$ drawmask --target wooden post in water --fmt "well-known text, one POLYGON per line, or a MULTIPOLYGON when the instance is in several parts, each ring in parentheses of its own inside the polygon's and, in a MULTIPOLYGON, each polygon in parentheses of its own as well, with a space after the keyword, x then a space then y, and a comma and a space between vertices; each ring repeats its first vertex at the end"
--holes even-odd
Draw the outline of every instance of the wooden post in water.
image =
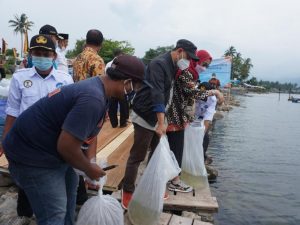
POLYGON ((278 101, 280 101, 280 91, 281 89, 279 87, 279 97, 278 101))

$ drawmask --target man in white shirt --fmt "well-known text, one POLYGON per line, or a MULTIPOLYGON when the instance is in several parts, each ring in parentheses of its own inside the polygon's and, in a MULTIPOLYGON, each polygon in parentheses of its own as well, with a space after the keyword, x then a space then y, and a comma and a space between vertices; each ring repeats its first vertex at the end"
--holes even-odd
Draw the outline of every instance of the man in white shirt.
MULTIPOLYGON (((20 114, 40 99, 47 95, 50 92, 64 85, 67 85, 73 83, 72 77, 70 75, 55 69, 53 65, 55 58, 56 60, 55 44, 48 35, 37 35, 31 38, 29 55, 32 59, 33 67, 24 69, 17 70, 13 75, 11 80, 8 97, 6 111, 7 116, 6 119, 2 139, 3 140, 8 132, 12 127, 15 121, 20 114)), ((32 210, 25 194, 23 190, 19 189, 18 197, 17 212, 19 217, 16 219, 23 223, 27 222, 32 215, 32 210)), ((3 154, 2 145, 0 151, 0 156, 3 154)))
POLYGON ((68 73, 68 65, 67 60, 65 56, 66 52, 66 47, 67 49, 69 36, 68 34, 60 33, 58 34, 61 38, 63 38, 58 40, 58 47, 56 49, 57 56, 56 61, 58 71, 59 70, 61 70, 67 73, 68 73))

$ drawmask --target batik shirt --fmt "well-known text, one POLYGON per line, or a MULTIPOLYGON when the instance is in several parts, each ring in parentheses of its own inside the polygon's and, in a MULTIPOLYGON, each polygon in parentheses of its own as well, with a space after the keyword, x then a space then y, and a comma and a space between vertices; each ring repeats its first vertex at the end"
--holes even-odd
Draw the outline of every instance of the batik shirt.
POLYGON ((175 81, 173 91, 173 96, 172 101, 166 115, 168 123, 167 131, 175 131, 184 129, 187 124, 194 119, 194 118, 189 115, 186 111, 187 107, 193 99, 199 99, 206 100, 208 95, 208 91, 198 89, 194 87, 192 87, 192 83, 194 83, 193 76, 188 70, 184 70, 175 81))
POLYGON ((95 50, 89 47, 86 47, 83 52, 79 54, 73 64, 74 75, 73 78, 75 82, 77 82, 81 80, 85 80, 87 78, 92 77, 98 75, 103 75, 105 71, 105 64, 103 60, 97 53, 95 50))

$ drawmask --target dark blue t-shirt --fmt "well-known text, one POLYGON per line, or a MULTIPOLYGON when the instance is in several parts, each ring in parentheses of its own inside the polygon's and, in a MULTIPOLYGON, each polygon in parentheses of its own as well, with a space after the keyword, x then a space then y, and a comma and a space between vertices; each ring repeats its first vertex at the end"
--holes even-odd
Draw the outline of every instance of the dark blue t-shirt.
POLYGON ((51 168, 59 166, 64 162, 57 151, 57 141, 62 130, 66 131, 78 139, 87 143, 98 134, 102 126, 107 108, 107 100, 105 94, 103 83, 99 77, 94 77, 55 90, 37 102, 22 113, 16 120, 12 128, 7 135, 3 143, 6 155, 8 159, 22 164, 39 167, 44 167, 51 168))

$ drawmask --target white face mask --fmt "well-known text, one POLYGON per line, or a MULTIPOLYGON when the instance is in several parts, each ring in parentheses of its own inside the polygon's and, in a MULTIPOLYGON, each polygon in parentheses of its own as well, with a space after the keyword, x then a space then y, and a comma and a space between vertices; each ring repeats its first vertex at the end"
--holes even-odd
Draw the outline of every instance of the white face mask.
POLYGON ((190 61, 184 58, 183 57, 183 52, 182 54, 182 58, 177 61, 177 65, 180 70, 184 70, 188 68, 190 63, 190 61))
POLYGON ((207 68, 199 65, 196 65, 195 70, 196 70, 198 74, 205 71, 206 69, 207 68))

